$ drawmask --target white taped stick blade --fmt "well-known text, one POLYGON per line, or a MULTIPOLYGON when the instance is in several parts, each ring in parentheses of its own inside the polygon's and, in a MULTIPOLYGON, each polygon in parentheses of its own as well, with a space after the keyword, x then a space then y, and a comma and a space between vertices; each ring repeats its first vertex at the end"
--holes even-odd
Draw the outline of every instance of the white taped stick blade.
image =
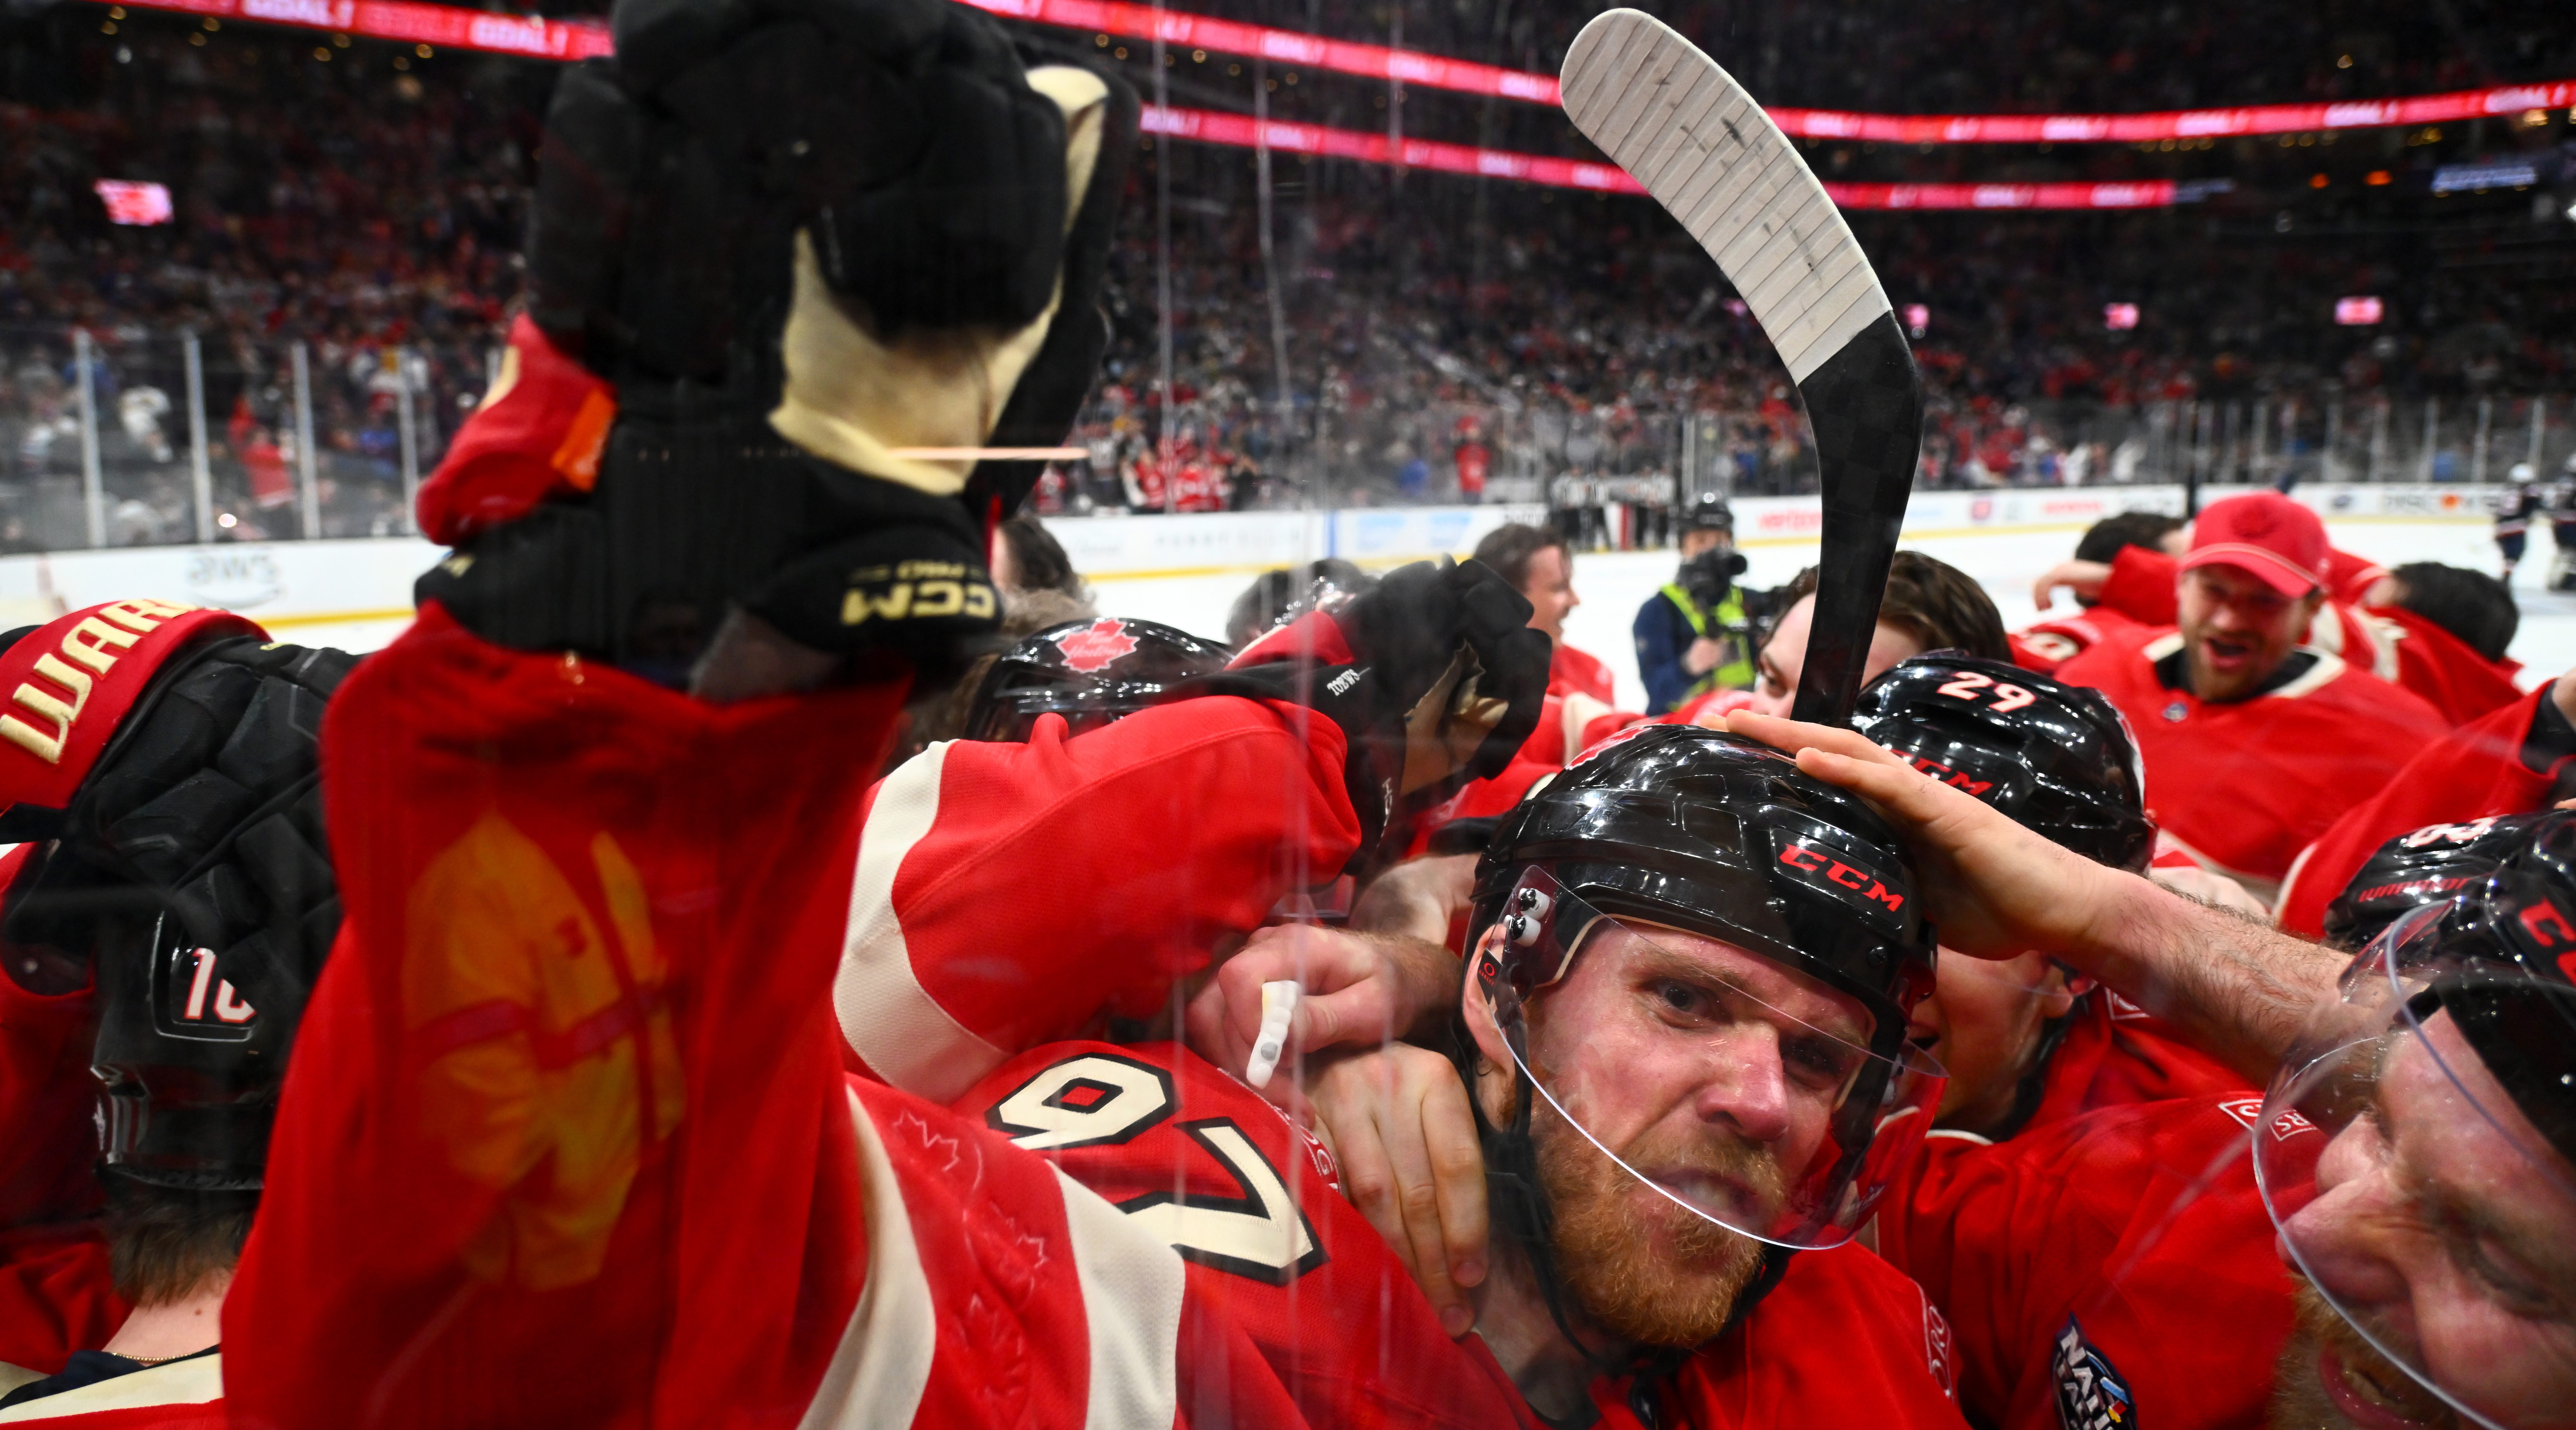
POLYGON ((1574 124, 1683 223, 1735 286, 1799 384, 1892 306, 1842 216, 1788 138, 1724 69, 1673 29, 1639 11, 1615 8, 1592 19, 1569 49, 1561 74, 1562 106, 1574 124))

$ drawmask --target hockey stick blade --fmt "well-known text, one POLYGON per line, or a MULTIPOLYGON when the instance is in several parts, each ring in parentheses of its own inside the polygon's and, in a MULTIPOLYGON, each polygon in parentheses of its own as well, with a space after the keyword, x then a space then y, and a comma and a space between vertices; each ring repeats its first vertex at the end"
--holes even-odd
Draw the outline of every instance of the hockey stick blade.
POLYGON ((1793 713, 1796 719, 1843 725, 1855 704, 1919 455, 1922 414, 1920 379, 1884 289, 1841 215, 1787 137, 1721 67, 1670 27, 1636 10, 1613 9, 1590 20, 1569 50, 1561 74, 1562 105, 1573 123, 1668 210, 1714 259, 1773 343, 1802 394, 1818 452, 1824 508, 1818 594, 1793 713))

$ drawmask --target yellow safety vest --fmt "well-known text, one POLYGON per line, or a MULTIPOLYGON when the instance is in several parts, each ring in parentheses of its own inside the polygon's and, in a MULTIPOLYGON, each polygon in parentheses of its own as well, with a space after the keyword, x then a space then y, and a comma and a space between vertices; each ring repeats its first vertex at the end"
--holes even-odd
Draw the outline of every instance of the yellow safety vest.
POLYGON ((1732 658, 1723 660, 1700 678, 1684 693, 1683 702, 1717 689, 1750 689, 1755 681, 1755 669, 1751 659, 1749 622, 1743 607, 1741 587, 1730 586, 1727 595, 1713 614, 1704 612, 1681 584, 1669 583, 1660 588, 1663 595, 1679 609, 1697 637, 1709 638, 1712 624, 1717 627, 1716 635, 1732 658))

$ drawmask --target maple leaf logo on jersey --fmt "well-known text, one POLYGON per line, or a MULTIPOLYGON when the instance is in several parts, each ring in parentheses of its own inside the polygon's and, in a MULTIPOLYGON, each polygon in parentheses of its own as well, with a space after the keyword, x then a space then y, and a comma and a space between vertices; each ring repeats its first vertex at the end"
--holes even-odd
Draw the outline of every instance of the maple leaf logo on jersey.
POLYGON ((1086 674, 1098 671, 1136 650, 1140 643, 1129 634, 1122 620, 1104 617, 1083 629, 1058 637, 1055 641, 1069 669, 1086 674))

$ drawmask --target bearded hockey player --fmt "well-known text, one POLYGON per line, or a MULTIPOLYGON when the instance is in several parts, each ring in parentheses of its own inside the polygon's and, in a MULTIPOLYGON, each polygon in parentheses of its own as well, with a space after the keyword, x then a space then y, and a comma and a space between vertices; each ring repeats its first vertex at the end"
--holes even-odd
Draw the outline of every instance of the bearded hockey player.
MULTIPOLYGON (((2274 1255, 2293 1276, 2296 1322, 2269 1389, 2181 1381, 2171 1407, 2181 1423, 2249 1423, 2270 1400, 2277 1425, 2561 1425, 2576 1396, 2576 1334, 2535 1301, 2536 1288, 2565 1284, 2576 1225, 2576 1103, 2567 1051, 2576 1045, 2576 999, 2562 955, 2576 921, 2576 817, 2552 815, 2474 896, 2404 916, 2356 959, 2178 899, 2138 879, 2064 856, 1995 813, 1847 733, 1740 716, 1737 721, 1799 751, 1800 766, 1885 808, 1920 856, 1948 872, 1926 900, 1950 942, 1973 955, 2042 943, 2131 996, 2271 1091, 2250 1112, 2255 1191, 2271 1225, 2249 1227, 2214 1188, 2146 1232, 2184 1245, 2167 1256, 2165 1279, 2113 1290, 2131 1311, 2163 1310, 2170 1332, 2146 1364, 2215 1365, 2257 1340, 2260 1324, 2227 1308, 2262 1288, 2199 1269, 2183 1223, 2206 1204, 2245 1256, 2274 1255)), ((2105 1353, 2081 1314, 2054 1329, 2063 1423, 2156 1424, 2137 1361, 2105 1353)), ((2214 1162, 2161 1154, 2123 1169, 2132 1181, 2203 1182, 2214 1162)), ((2029 1264, 2050 1272, 2070 1263, 2042 1246, 2029 1264)), ((2081 1120, 2050 1134, 2077 1148, 2089 1127, 2081 1120)), ((2116 1159, 2154 1141, 2103 1139, 2116 1159)), ((2091 1116, 2152 1118, 2172 1103, 2091 1116)), ((2131 1266, 2126 1249, 2106 1269, 2131 1266)))
POLYGON ((88 608, 14 635, 0 661, 0 687, 14 692, 0 723, 0 833, 24 842, 6 860, 6 1077, 0 1087, 14 1163, 0 1307, 0 1419, 76 1424, 222 1425, 218 1314, 261 1197, 269 1133, 286 1056, 340 916, 323 844, 315 744, 323 706, 354 661, 340 652, 273 644, 239 616, 132 599, 88 608))
MULTIPOLYGON (((2476 719, 2517 698, 2519 664, 2504 655, 2519 618, 2508 586, 2481 573, 2431 562, 2406 563, 2392 570, 2329 546, 2323 567, 2330 598, 2310 620, 2303 642, 2419 695, 2454 723, 2476 719)), ((2188 553, 2132 543, 2105 556, 2063 563, 2042 577, 2033 590, 2043 610, 2052 591, 2066 586, 2087 609, 2081 617, 2040 625, 2016 636, 2018 660, 2047 672, 2120 629, 2170 626, 2177 622, 2177 561, 2188 553)), ((2115 519, 2171 520, 2134 512, 2115 519)))
POLYGON ((2325 533, 2314 512, 2275 493, 2258 493, 2214 503, 2200 515, 2178 584, 2180 628, 2101 643, 2058 667, 2059 680, 2099 688, 2128 719, 2159 793, 2154 809, 2165 832, 2204 868, 2235 880, 2269 903, 2300 850, 2448 726, 2426 702, 2336 657, 2299 643, 2325 599, 2325 533))

